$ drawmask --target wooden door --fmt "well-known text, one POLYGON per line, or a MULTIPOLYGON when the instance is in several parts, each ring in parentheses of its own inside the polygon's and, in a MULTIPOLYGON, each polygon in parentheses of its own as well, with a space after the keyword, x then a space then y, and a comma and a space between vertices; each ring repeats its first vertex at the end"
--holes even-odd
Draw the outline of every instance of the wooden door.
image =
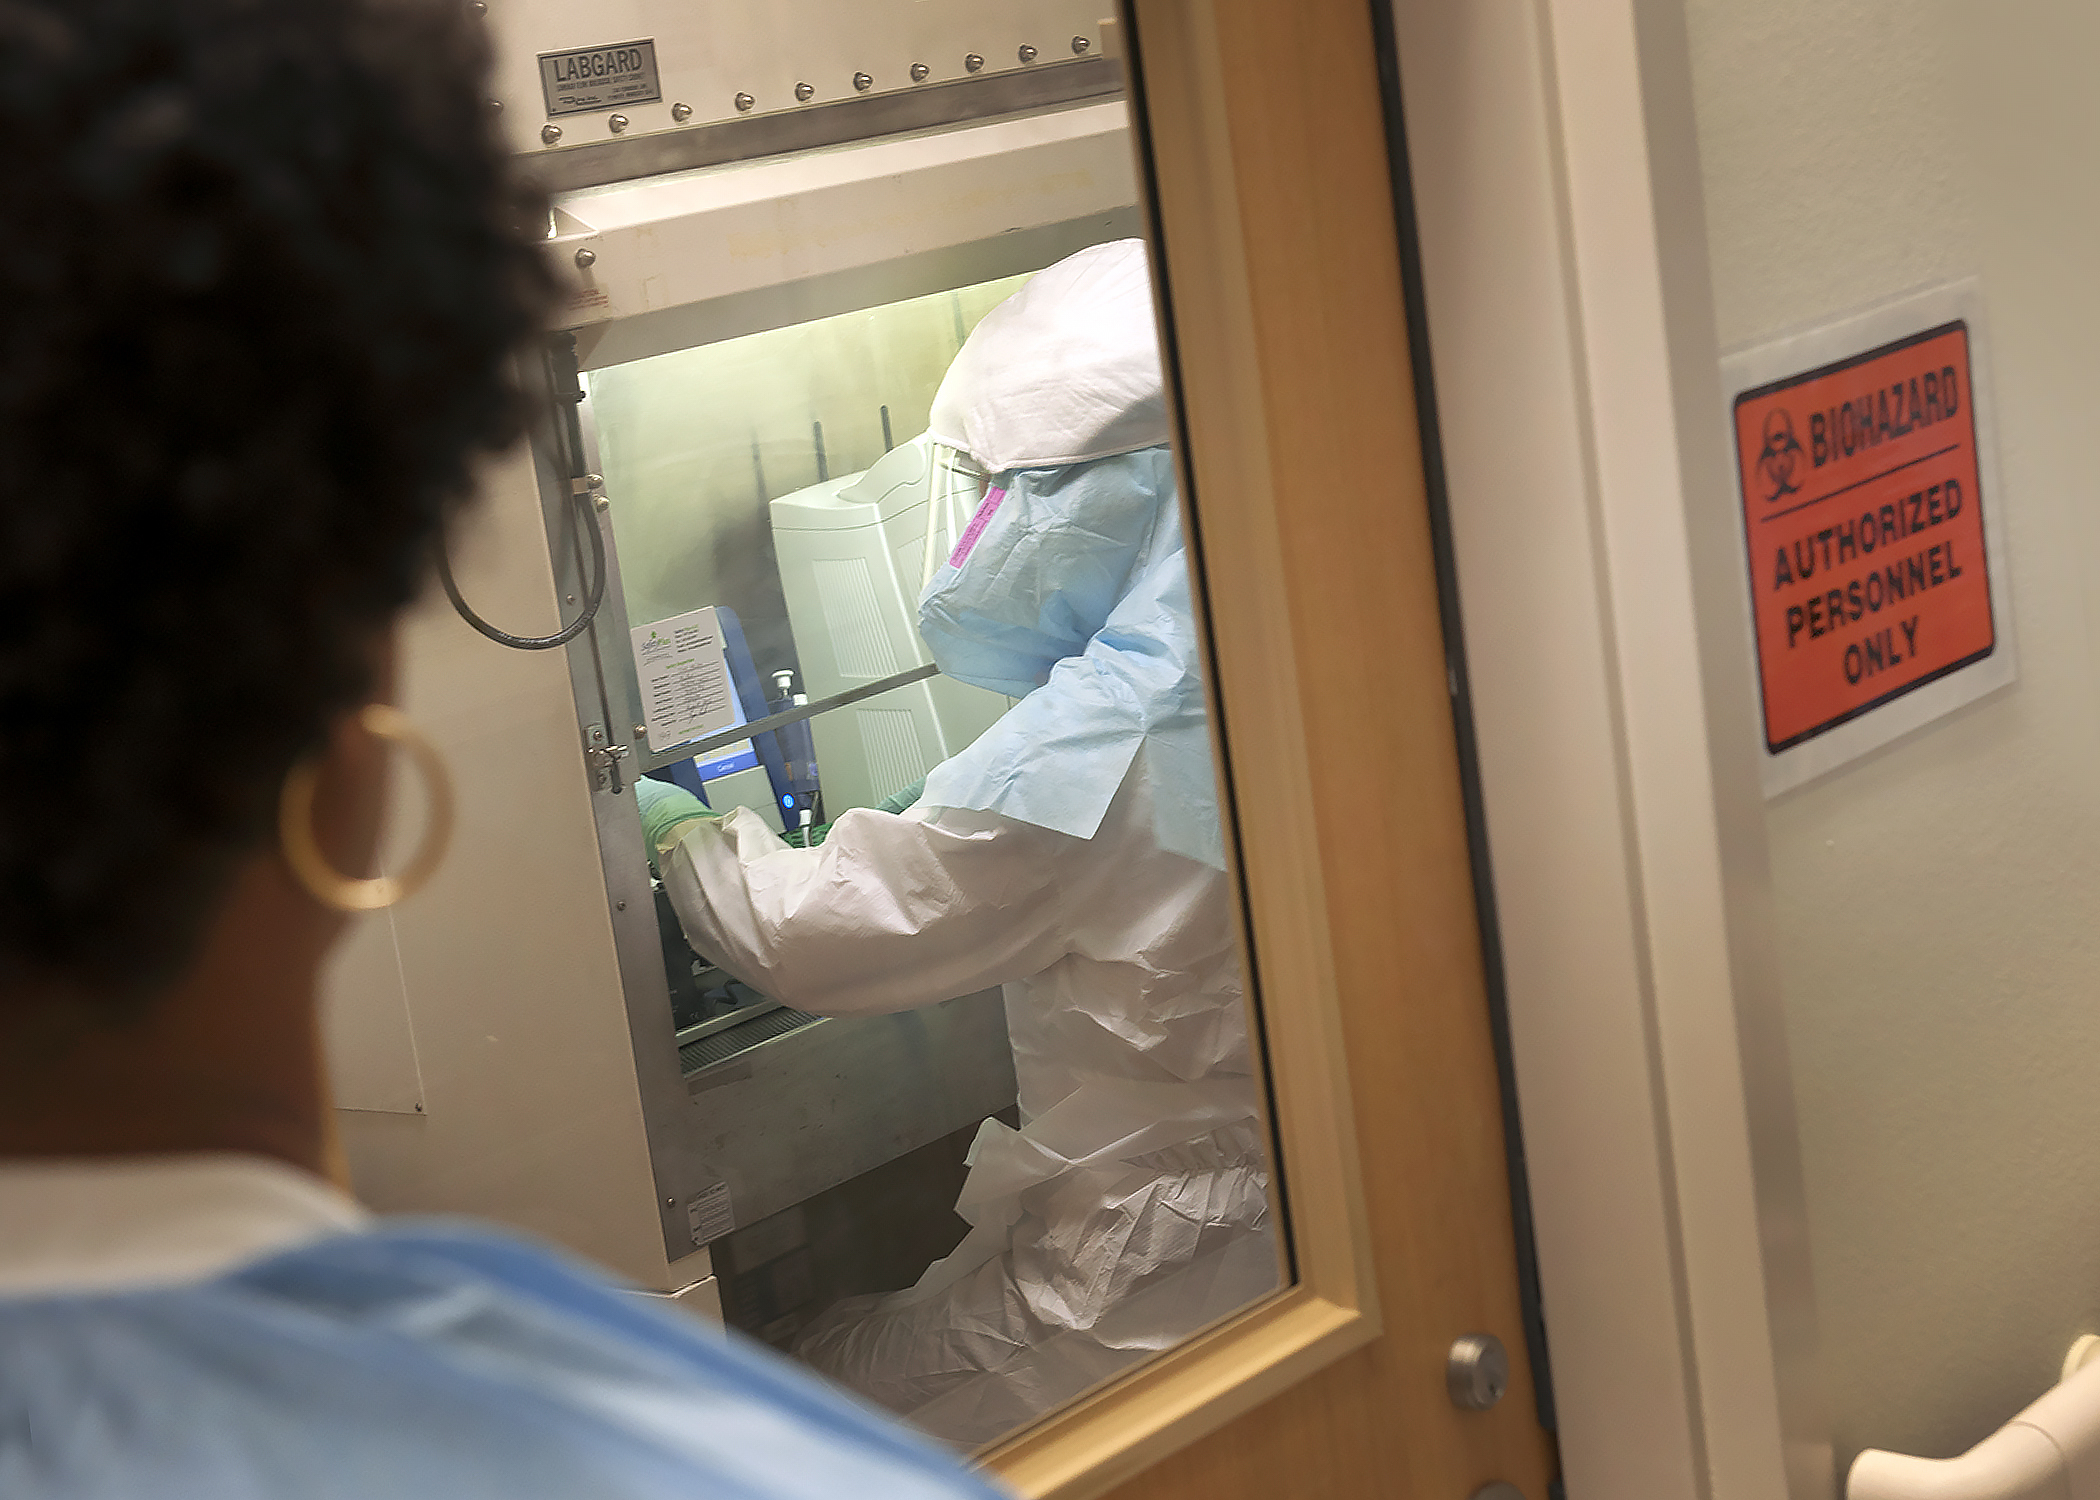
POLYGON ((1555 1468, 1552 1440, 1539 1426, 1525 1344, 1498 1078, 1461 775, 1457 674, 1448 647, 1408 312, 1385 90, 1372 0, 1133 0, 1121 21, 1184 439, 1183 457, 1205 593, 1296 1264, 1293 1289, 990 1456, 1024 1493, 1148 1500, 1400 1496, 1463 1500, 1497 1479, 1543 1500, 1555 1468), (1445 1388, 1445 1354, 1455 1336, 1494 1332, 1512 1352, 1513 1387, 1491 1411, 1459 1411, 1445 1388))

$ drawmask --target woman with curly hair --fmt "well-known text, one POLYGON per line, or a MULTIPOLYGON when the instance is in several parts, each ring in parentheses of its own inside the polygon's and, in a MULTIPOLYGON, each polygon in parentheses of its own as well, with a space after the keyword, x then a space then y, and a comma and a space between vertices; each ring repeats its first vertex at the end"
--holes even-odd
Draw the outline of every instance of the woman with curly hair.
POLYGON ((955 1462, 763 1352, 617 1290, 543 1249, 460 1225, 375 1222, 327 1181, 330 1133, 315 1021, 316 973, 343 930, 341 894, 372 861, 383 798, 393 633, 480 461, 520 434, 511 357, 542 325, 556 290, 533 242, 536 206, 512 181, 485 111, 485 43, 455 0, 0 0, 0 184, 21 229, 0 272, 0 906, 0 1494, 12 1500, 131 1496, 991 1496, 955 1462))

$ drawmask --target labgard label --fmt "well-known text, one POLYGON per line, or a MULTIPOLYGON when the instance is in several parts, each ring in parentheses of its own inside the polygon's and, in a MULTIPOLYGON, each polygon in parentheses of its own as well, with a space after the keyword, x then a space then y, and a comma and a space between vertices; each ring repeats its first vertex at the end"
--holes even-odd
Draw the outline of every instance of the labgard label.
POLYGON ((660 101, 662 96, 653 38, 542 54, 537 58, 546 111, 549 118, 660 101))

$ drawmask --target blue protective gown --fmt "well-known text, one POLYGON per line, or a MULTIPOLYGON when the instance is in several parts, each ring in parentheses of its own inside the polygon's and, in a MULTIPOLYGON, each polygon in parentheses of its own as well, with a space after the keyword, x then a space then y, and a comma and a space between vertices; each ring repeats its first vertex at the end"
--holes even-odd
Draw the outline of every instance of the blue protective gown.
POLYGON ((539 1248, 477 1230, 436 1222, 397 1222, 369 1233, 335 1235, 192 1284, 0 1298, 0 1495, 9 1500, 374 1500, 377 1496, 443 1500, 817 1500, 993 1500, 999 1492, 940 1451, 741 1338, 600 1283, 539 1248))

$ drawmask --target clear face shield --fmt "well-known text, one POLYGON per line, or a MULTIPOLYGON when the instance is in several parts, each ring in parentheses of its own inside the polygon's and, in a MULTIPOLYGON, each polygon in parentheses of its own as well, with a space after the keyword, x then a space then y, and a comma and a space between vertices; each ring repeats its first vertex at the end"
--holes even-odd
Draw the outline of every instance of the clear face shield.
POLYGON ((962 450, 936 440, 930 442, 932 458, 926 540, 920 590, 922 594, 939 569, 941 560, 951 555, 986 492, 989 478, 962 450))

